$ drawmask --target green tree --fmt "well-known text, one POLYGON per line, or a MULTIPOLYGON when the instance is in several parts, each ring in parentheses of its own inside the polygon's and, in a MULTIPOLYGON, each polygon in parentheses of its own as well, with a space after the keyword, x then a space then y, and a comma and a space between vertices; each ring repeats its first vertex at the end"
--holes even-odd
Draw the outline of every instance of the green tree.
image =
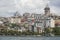
POLYGON ((50 33, 50 28, 45 28, 45 33, 50 33))
POLYGON ((60 35, 60 27, 56 27, 53 29, 53 33, 56 35, 60 35))

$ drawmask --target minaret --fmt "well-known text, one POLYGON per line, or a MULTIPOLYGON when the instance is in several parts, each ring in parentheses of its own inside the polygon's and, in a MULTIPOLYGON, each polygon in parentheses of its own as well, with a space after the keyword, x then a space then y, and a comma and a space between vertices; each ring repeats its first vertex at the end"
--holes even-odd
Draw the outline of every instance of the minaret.
POLYGON ((16 17, 20 16, 20 15, 17 10, 14 15, 16 17))
POLYGON ((44 9, 45 13, 45 15, 49 15, 50 13, 50 9, 48 5, 48 3, 44 9))

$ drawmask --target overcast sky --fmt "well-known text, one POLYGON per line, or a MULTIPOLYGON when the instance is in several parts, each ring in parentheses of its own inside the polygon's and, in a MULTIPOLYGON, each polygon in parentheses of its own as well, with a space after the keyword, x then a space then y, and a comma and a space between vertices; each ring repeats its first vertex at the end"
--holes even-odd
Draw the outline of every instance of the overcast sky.
POLYGON ((55 13, 59 15, 60 15, 60 0, 0 0, 0 16, 11 16, 12 15, 17 11, 21 14, 26 13, 24 12, 35 13, 40 13, 40 14, 44 13, 44 10, 43 10, 47 3, 48 3, 50 8, 51 8, 51 13, 55 13))

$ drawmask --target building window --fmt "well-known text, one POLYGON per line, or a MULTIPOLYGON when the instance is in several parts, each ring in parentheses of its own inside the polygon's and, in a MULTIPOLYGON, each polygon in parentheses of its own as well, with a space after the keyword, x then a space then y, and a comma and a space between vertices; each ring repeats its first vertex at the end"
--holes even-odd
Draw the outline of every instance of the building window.
POLYGON ((50 20, 49 23, 51 22, 50 20))

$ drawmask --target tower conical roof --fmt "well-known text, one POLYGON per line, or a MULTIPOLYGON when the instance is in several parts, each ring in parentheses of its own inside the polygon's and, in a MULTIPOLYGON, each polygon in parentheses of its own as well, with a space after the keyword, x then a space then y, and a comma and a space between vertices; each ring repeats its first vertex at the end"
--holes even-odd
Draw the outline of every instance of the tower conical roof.
POLYGON ((43 10, 50 9, 49 5, 47 4, 45 8, 43 8, 45 9, 43 10))

